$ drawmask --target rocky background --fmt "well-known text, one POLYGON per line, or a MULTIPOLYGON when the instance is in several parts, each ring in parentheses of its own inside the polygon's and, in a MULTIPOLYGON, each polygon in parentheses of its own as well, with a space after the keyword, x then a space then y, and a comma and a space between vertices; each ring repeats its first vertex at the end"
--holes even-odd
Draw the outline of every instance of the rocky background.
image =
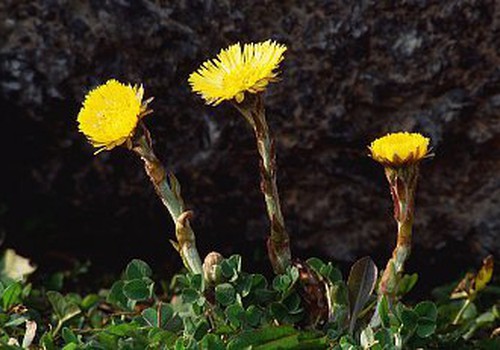
POLYGON ((74 123, 82 100, 89 89, 110 78, 144 84, 147 96, 155 96, 154 113, 146 122, 154 136, 157 154, 179 176, 186 201, 197 214, 194 224, 202 255, 216 249, 224 254, 243 253, 249 270, 268 270, 263 242, 269 228, 258 184, 258 160, 251 131, 230 106, 208 107, 188 89, 187 77, 200 63, 231 43, 274 39, 288 46, 280 83, 272 85, 267 94, 268 118, 277 140, 279 183, 286 217, 296 256, 318 255, 345 264, 370 253, 381 268, 392 250, 396 229, 391 217, 391 204, 382 168, 367 157, 367 144, 387 131, 419 131, 431 137, 435 158, 424 162, 418 191, 414 251, 409 268, 432 285, 458 277, 465 268, 474 266, 488 253, 500 254, 500 4, 487 0, 469 1, 333 1, 319 0, 243 1, 49 0, 39 1, 3 0, 0 4, 0 96, 2 156, 1 227, 7 243, 42 266, 58 268, 74 259, 89 259, 104 272, 119 272, 130 258, 138 257, 171 274, 179 268, 179 260, 167 241, 173 231, 168 216, 145 177, 140 161, 124 149, 95 155, 74 123))

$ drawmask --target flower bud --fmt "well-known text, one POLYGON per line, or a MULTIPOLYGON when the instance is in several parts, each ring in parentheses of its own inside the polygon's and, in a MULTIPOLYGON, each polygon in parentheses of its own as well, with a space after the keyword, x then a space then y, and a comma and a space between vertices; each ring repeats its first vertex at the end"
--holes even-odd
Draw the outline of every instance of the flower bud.
POLYGON ((220 281, 222 277, 220 274, 220 269, 217 268, 222 260, 224 259, 220 253, 216 252, 211 252, 204 258, 203 268, 204 280, 210 284, 215 284, 220 281))

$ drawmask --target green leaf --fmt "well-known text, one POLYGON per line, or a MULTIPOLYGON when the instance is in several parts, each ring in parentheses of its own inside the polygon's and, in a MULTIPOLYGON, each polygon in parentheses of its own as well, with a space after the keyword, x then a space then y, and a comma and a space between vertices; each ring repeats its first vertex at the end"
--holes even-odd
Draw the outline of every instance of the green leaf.
POLYGON ((296 293, 292 293, 286 298, 281 302, 287 307, 290 312, 301 311, 301 300, 300 296, 296 293))
POLYGON ((55 314, 59 321, 63 323, 77 315, 81 312, 78 306, 74 303, 65 299, 59 292, 53 291, 48 291, 46 294, 48 299, 52 306, 55 314))
POLYGON ((384 294, 378 303, 377 308, 378 314, 380 318, 381 322, 384 327, 389 327, 390 325, 389 306, 387 298, 384 294))
POLYGON ((162 328, 166 326, 168 322, 172 319, 174 313, 172 308, 169 304, 160 303, 154 308, 148 308, 143 310, 141 314, 146 323, 153 327, 162 328))
POLYGON ((223 342, 222 341, 219 337, 213 334, 206 334, 203 338, 200 343, 201 349, 214 350, 224 350, 226 349, 223 342))
POLYGON ((152 273, 152 271, 148 264, 141 260, 137 259, 133 259, 127 266, 125 274, 127 280, 141 279, 144 277, 151 277, 152 273))
POLYGON ((465 310, 462 317, 465 320, 471 320, 477 317, 478 313, 477 307, 476 307, 475 303, 471 302, 465 309, 465 310))
POLYGON ((270 326, 265 328, 243 332, 230 340, 227 347, 228 350, 240 350, 244 349, 261 350, 267 350, 278 349, 282 350, 289 349, 299 350, 304 349, 326 349, 326 339, 319 333, 311 331, 299 331, 290 326, 286 326, 274 327, 270 326))
POLYGON ((406 308, 401 311, 401 324, 402 322, 404 332, 409 335, 413 333, 417 327, 418 321, 419 321, 419 317, 417 313, 414 311, 406 308))
POLYGON ((283 326, 279 327, 268 327, 257 330, 246 331, 234 337, 228 344, 227 349, 232 350, 253 349, 251 350, 264 349, 276 349, 280 348, 285 349, 290 348, 290 344, 296 346, 298 343, 298 331, 290 326, 283 326))
POLYGON ((175 343, 177 336, 172 332, 156 328, 151 330, 148 334, 149 348, 154 349, 162 349, 166 348, 170 349, 175 343))
POLYGON ((89 294, 83 299, 81 303, 81 307, 85 310, 87 310, 97 305, 101 299, 97 294, 89 294))
POLYGON ((183 336, 185 337, 178 338, 175 344, 174 349, 177 350, 199 350, 199 348, 195 339, 189 336, 183 336))
POLYGON ((108 326, 105 330, 105 332, 110 334, 122 337, 125 336, 132 336, 137 330, 137 325, 132 323, 123 323, 121 324, 108 326))
POLYGON ((420 318, 418 321, 418 325, 416 331, 417 335, 422 338, 424 338, 428 337, 433 334, 436 329, 436 322, 430 319, 426 318, 420 318))
POLYGON ((198 291, 202 292, 204 289, 204 283, 203 276, 200 274, 196 274, 191 276, 190 283, 191 287, 198 291))
POLYGON ((110 303, 123 309, 129 309, 128 304, 128 300, 123 291, 124 285, 124 281, 118 281, 113 284, 106 300, 110 303))
POLYGON ((342 275, 340 270, 332 265, 331 263, 327 263, 329 264, 323 268, 321 272, 321 276, 322 275, 326 278, 332 283, 334 283, 338 281, 342 281, 342 275))
POLYGON ((348 282, 350 313, 349 333, 352 333, 359 313, 367 302, 375 287, 377 278, 378 270, 376 266, 370 257, 364 257, 357 261, 352 267, 349 275, 348 282))
POLYGON ((137 301, 139 300, 143 300, 147 299, 151 297, 152 291, 151 284, 150 286, 142 279, 132 279, 134 280, 125 281, 123 288, 123 292, 125 296, 129 299, 137 301))
POLYGON ((242 259, 241 256, 236 254, 237 255, 232 255, 228 260, 230 264, 238 273, 241 272, 241 263, 242 259))
POLYGON ((291 279, 286 275, 277 275, 273 280, 272 286, 273 284, 273 289, 277 291, 284 292, 287 290, 291 282, 291 279))
POLYGON ((159 327, 158 317, 157 312, 158 311, 153 308, 148 308, 144 310, 143 310, 141 314, 143 318, 149 326, 155 327, 159 327))
POLYGON ((237 304, 233 304, 229 306, 228 306, 225 312, 226 315, 229 321, 235 328, 239 328, 244 320, 245 318, 245 311, 241 305, 237 304))
POLYGON ((6 324, 5 322, 5 327, 16 327, 21 325, 25 323, 28 319, 26 316, 14 314, 12 315, 11 315, 9 320, 6 324))
POLYGON ((258 289, 263 289, 267 288, 268 284, 267 281, 263 275, 259 274, 253 274, 252 277, 252 287, 251 287, 253 290, 258 289))
POLYGON ((289 314, 288 309, 282 304, 278 302, 275 302, 270 305, 270 310, 273 317, 279 322, 286 322, 286 320, 289 314))
POLYGON ((437 312, 437 308, 434 303, 428 301, 424 301, 416 305, 414 309, 415 313, 419 316, 416 332, 419 337, 424 338, 428 337, 433 334, 436 329, 437 312))
POLYGON ((252 287, 252 277, 249 275, 240 275, 240 276, 236 282, 236 288, 241 296, 244 298, 248 296, 250 294, 252 287))
POLYGON ((77 344, 79 344, 79 341, 77 337, 74 332, 67 327, 64 327, 62 330, 61 335, 66 344, 72 343, 77 344))
POLYGON ((414 310, 418 315, 420 317, 427 318, 435 321, 437 318, 437 308, 435 304, 429 301, 423 301, 425 302, 421 302, 415 306, 414 310))
POLYGON ((55 347, 54 341, 52 335, 48 332, 41 337, 40 342, 44 350, 56 350, 56 345, 55 347))
POLYGON ((408 275, 404 275, 401 279, 398 284, 398 290, 397 294, 400 296, 403 296, 410 292, 416 284, 418 280, 418 274, 414 273, 415 274, 408 275))
POLYGON ((220 270, 223 276, 228 280, 232 282, 236 281, 240 272, 241 272, 241 256, 237 255, 233 255, 228 259, 224 259, 220 264, 220 270))
POLYGON ((11 284, 4 290, 4 291, 2 295, 2 308, 6 311, 15 305, 21 303, 22 285, 16 282, 11 284))
POLYGON ((163 303, 158 303, 160 304, 156 307, 157 311, 157 315, 159 313, 160 317, 159 322, 159 327, 164 328, 162 327, 166 327, 167 323, 173 319, 174 315, 174 311, 171 305, 163 303))
POLYGON ((224 284, 217 285, 215 288, 215 295, 216 299, 221 305, 226 306, 227 306, 233 303, 236 299, 236 292, 234 288, 231 284, 227 283, 222 283, 224 284))
POLYGON ((471 338, 477 330, 482 328, 485 327, 490 327, 495 321, 499 316, 495 306, 494 306, 491 311, 488 311, 482 314, 474 320, 474 323, 472 323, 469 329, 463 336, 463 338, 467 340, 471 338))
POLYGON ((263 314, 263 312, 258 308, 254 305, 250 305, 246 311, 246 319, 249 324, 254 327, 255 327, 259 324, 263 314))
POLYGON ((394 339, 392 331, 388 328, 383 328, 378 331, 377 331, 375 335, 375 339, 380 345, 382 349, 392 350, 393 349, 395 350, 394 343, 394 339))
POLYGON ((311 267, 316 273, 321 274, 321 270, 326 264, 320 259, 313 257, 314 258, 310 258, 306 261, 307 265, 311 267))
POLYGON ((210 326, 206 320, 205 319, 201 319, 196 325, 196 328, 193 337, 198 341, 202 339, 208 332, 210 330, 210 326))
POLYGON ((258 304, 264 304, 276 298, 277 294, 279 294, 275 291, 273 291, 266 289, 257 289, 254 291, 255 299, 255 303, 258 304))
MULTIPOLYGON (((97 334, 96 333, 96 337, 98 340, 99 348, 98 346, 95 350, 100 349, 118 349, 118 340, 116 335, 110 334, 105 331, 104 331, 97 334)), ((94 350, 92 347, 91 350, 94 350)))
POLYGON ((356 343, 356 341, 349 336, 347 335, 343 336, 342 336, 339 342, 340 348, 334 348, 334 350, 339 350, 337 349, 344 350, 359 350, 360 348, 355 345, 356 343))
POLYGON ((226 260, 223 260, 220 264, 221 271, 223 276, 228 279, 230 279, 237 273, 230 263, 226 260))
POLYGON ((186 303, 190 304, 195 302, 200 296, 200 293, 196 290, 191 288, 187 288, 182 291, 182 300, 186 303))
POLYGON ((78 344, 72 343, 70 343, 66 345, 61 349, 64 350, 77 350, 79 348, 78 344))

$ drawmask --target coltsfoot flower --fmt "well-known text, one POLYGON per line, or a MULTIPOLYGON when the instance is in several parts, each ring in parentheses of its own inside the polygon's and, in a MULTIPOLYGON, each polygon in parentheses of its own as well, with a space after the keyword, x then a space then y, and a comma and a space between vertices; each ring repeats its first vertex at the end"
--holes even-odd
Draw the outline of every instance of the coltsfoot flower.
POLYGON ((94 147, 98 148, 97 153, 103 150, 110 150, 115 147, 123 144, 132 137, 139 121, 144 115, 148 114, 147 105, 150 100, 142 102, 144 91, 142 86, 133 86, 124 84, 112 79, 89 92, 86 97, 77 119, 79 125, 79 129, 87 138, 94 147))
POLYGON ((428 154, 429 140, 430 139, 418 133, 399 132, 386 135, 373 141, 369 147, 372 158, 385 166, 389 166, 395 168, 419 162, 422 159, 428 154))
POLYGON ((216 105, 220 104, 223 100, 234 100, 240 104, 244 99, 246 92, 255 94, 264 91, 268 84, 277 80, 277 69, 279 64, 283 59, 283 54, 286 50, 286 46, 267 39, 267 41, 259 43, 253 43, 242 45, 238 43, 222 50, 215 59, 204 62, 198 70, 191 74, 188 81, 193 91, 201 95, 207 104, 216 105))

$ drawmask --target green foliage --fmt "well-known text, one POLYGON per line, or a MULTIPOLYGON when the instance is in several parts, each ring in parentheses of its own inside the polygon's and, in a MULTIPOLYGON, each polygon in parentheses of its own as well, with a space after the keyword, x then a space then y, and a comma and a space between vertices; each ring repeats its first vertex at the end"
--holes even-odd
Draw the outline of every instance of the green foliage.
MULTIPOLYGON (((121 278, 108 289, 82 296, 73 293, 61 294, 63 285, 53 282, 71 280, 72 274, 59 273, 33 288, 24 280, 3 279, 0 285, 0 349, 61 349, 68 350, 91 349, 221 349, 335 349, 339 350, 384 349, 498 349, 497 338, 488 337, 499 326, 500 314, 497 305, 471 302, 465 308, 458 324, 451 324, 466 302, 449 298, 452 288, 438 294, 437 303, 425 301, 412 305, 389 301, 384 297, 379 300, 373 295, 376 273, 373 263, 367 257, 356 263, 351 271, 349 282, 343 281, 340 271, 331 263, 325 263, 313 257, 306 262, 325 286, 328 302, 329 318, 326 323, 307 324, 308 305, 304 303, 301 277, 297 267, 292 267, 269 282, 263 275, 243 272, 241 256, 235 255, 216 265, 217 283, 208 285, 200 275, 187 273, 177 275, 161 289, 155 288, 152 269, 142 260, 133 260, 126 268, 121 278), (354 323, 349 313, 357 315, 354 323), (48 290, 55 287, 59 290, 48 290)), ((403 276, 398 290, 409 291, 415 284, 417 276, 403 276)), ((490 287, 484 286, 483 291, 488 292, 490 287)), ((79 272, 74 271, 72 276, 78 276, 79 272)), ((491 293, 499 293, 493 287, 491 293)))
POLYGON ((352 333, 359 313, 369 299, 373 292, 376 285, 378 269, 371 259, 368 256, 357 261, 352 267, 347 281, 350 311, 349 332, 352 333))

